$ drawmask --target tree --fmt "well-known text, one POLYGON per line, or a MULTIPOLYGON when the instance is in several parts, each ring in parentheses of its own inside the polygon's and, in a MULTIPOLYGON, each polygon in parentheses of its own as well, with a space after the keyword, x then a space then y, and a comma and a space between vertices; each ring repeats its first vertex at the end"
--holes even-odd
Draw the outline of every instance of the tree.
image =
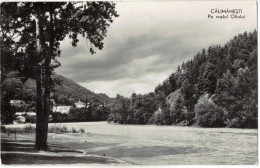
POLYGON ((215 92, 216 85, 217 79, 216 66, 209 62, 208 62, 205 67, 203 77, 204 91, 205 91, 212 94, 215 92))
POLYGON ((223 76, 223 78, 219 79, 217 83, 217 87, 215 95, 214 100, 218 105, 223 107, 227 112, 226 117, 229 122, 227 126, 234 127, 256 127, 255 124, 257 117, 257 93, 256 89, 252 87, 250 79, 250 71, 247 67, 243 69, 241 68, 237 71, 237 75, 235 78, 228 70, 223 76))
POLYGON ((94 54, 96 49, 102 50, 103 46, 103 40, 106 35, 108 26, 113 22, 113 18, 118 16, 115 10, 115 4, 108 2, 21 2, 17 3, 12 2, 8 3, 6 2, 1 4, 1 42, 5 42, 12 36, 17 36, 16 40, 11 40, 10 44, 4 43, 10 47, 14 45, 16 50, 18 60, 21 60, 16 68, 18 69, 20 73, 27 77, 36 78, 37 106, 37 110, 36 137, 35 148, 39 150, 47 150, 47 144, 48 119, 50 108, 50 92, 52 85, 51 74, 54 69, 61 64, 55 58, 61 54, 60 48, 60 42, 68 35, 72 42, 72 46, 76 47, 79 40, 78 35, 83 35, 90 44, 90 53, 94 54))
POLYGON ((113 122, 123 124, 125 124, 127 120, 128 112, 130 101, 129 99, 122 96, 118 94, 117 94, 116 98, 112 104, 111 107, 111 112, 108 117, 108 122, 113 122))
POLYGON ((189 123, 192 123, 192 121, 195 115, 194 112, 194 107, 197 101, 195 95, 195 89, 193 85, 186 79, 187 80, 183 81, 181 89, 181 93, 183 94, 184 101, 183 101, 185 108, 186 106, 187 111, 186 116, 186 121, 187 119, 189 123))
POLYGON ((236 105, 235 86, 237 82, 236 78, 231 74, 229 70, 223 75, 223 77, 219 79, 218 80, 214 98, 214 101, 217 105, 222 107, 229 112, 226 115, 226 119, 229 120, 231 120, 236 114, 237 110, 239 110, 236 105))
POLYGON ((252 87, 250 84, 250 73, 249 68, 245 67, 247 68, 242 69, 241 67, 237 72, 237 81, 235 87, 236 96, 238 105, 237 104, 238 108, 237 116, 241 121, 241 127, 247 127, 248 124, 252 124, 253 120, 255 120, 257 117, 257 94, 256 90, 252 89, 252 87), (252 121, 251 123, 249 122, 252 121))
POLYGON ((159 125, 163 125, 164 123, 164 115, 162 110, 161 109, 160 107, 158 110, 154 112, 154 124, 159 125))
POLYGON ((176 91, 176 80, 175 73, 172 73, 169 78, 169 82, 171 87, 171 91, 172 93, 175 89, 176 91))
POLYGON ((225 126, 224 121, 224 113, 222 109, 211 102, 206 102, 208 103, 197 103, 195 106, 195 110, 197 122, 200 126, 207 127, 221 127, 225 126))

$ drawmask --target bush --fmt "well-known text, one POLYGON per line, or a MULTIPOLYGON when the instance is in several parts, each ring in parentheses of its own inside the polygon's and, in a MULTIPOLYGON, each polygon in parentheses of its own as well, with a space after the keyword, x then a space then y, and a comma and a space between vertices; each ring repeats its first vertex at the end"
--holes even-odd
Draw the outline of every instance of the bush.
POLYGON ((227 127, 232 128, 237 128, 241 127, 241 124, 243 123, 241 123, 239 118, 234 118, 230 120, 227 122, 227 127))
POLYGON ((164 116, 162 110, 159 108, 156 112, 155 110, 154 117, 154 124, 159 125, 163 125, 164 123, 164 116))
POLYGON ((227 127, 232 128, 258 128, 258 123, 257 119, 246 119, 235 117, 237 118, 234 118, 228 121, 227 123, 227 127))
POLYGON ((30 133, 35 133, 35 127, 34 127, 30 125, 26 125, 25 127, 21 128, 6 128, 6 133, 17 133, 21 134, 30 133))
POLYGON ((80 133, 85 133, 85 129, 81 128, 80 131, 80 133))
POLYGON ((66 126, 63 126, 62 129, 63 134, 64 133, 68 132, 68 130, 66 126))
POLYGON ((35 127, 34 127, 30 125, 26 125, 24 129, 25 133, 35 133, 35 127))
POLYGON ((72 134, 73 133, 78 133, 78 132, 73 126, 71 129, 72 134))
MULTIPOLYGON (((64 133, 85 133, 85 131, 82 127, 79 131, 74 128, 73 126, 71 130, 70 130, 65 126, 60 127, 55 125, 56 126, 52 126, 48 128, 48 133, 55 133, 59 134, 64 133)), ((4 133, 17 133, 21 134, 28 133, 35 133, 35 127, 30 125, 26 125, 25 127, 21 128, 7 128, 1 127, 1 131, 4 133)))
POLYGON ((26 115, 25 118, 26 118, 26 122, 29 123, 36 123, 36 116, 34 116, 26 115))
POLYGON ((49 126, 48 133, 59 133, 57 134, 64 133, 68 133, 69 132, 66 126, 61 127, 57 126, 51 126, 50 128, 49 126))
POLYGON ((212 102, 209 102, 205 103, 198 103, 195 105, 196 121, 199 126, 206 127, 223 127, 225 126, 224 119, 224 113, 223 109, 219 107, 213 103, 212 102))
POLYGON ((1 126, 1 132, 6 133, 6 127, 2 125, 1 126))

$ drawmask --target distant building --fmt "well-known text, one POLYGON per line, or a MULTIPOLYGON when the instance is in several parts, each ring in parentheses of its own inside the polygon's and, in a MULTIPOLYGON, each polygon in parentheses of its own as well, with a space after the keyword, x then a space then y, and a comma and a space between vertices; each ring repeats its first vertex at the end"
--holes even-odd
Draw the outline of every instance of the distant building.
POLYGON ((69 113, 71 108, 73 107, 71 106, 57 106, 53 107, 53 112, 59 112, 64 114, 68 114, 69 113))
POLYGON ((25 102, 21 100, 10 100, 11 107, 12 106, 14 106, 19 107, 23 105, 24 103, 25 105, 25 102))
POLYGON ((76 108, 85 108, 86 107, 86 103, 82 102, 79 100, 80 101, 76 102, 75 103, 76 108))
POLYGON ((26 122, 26 118, 23 116, 17 116, 13 122, 15 124, 25 123, 26 122))
POLYGON ((24 115, 31 116, 36 116, 36 112, 17 112, 16 111, 15 116, 20 116, 24 115))

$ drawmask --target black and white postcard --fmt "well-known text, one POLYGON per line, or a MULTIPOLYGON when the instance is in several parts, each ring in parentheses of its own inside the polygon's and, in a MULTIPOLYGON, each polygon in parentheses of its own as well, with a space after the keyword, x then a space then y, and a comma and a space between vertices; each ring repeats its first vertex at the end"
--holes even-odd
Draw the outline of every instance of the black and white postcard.
POLYGON ((258 96, 257 1, 209 1, 45 1, 34 2, 30 1, 9 2, 4 0, 0 5, 1 98, 1 166, 31 165, 36 166, 40 165, 73 166, 79 165, 92 166, 137 166, 196 165, 258 165, 258 96))

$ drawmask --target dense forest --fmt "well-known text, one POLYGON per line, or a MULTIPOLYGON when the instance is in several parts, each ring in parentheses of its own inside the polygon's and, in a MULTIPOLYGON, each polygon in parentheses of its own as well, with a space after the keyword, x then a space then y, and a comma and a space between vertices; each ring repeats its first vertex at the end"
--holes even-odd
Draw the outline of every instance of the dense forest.
POLYGON ((143 95, 134 93, 128 98, 118 95, 111 107, 111 112, 108 117, 108 122, 114 122, 124 124, 147 124, 170 125, 193 125, 205 127, 228 127, 251 128, 257 128, 257 114, 258 110, 257 101, 257 94, 258 90, 257 83, 257 31, 240 34, 232 39, 223 46, 217 45, 212 45, 196 54, 193 59, 182 63, 163 83, 158 85, 153 92, 143 95))

